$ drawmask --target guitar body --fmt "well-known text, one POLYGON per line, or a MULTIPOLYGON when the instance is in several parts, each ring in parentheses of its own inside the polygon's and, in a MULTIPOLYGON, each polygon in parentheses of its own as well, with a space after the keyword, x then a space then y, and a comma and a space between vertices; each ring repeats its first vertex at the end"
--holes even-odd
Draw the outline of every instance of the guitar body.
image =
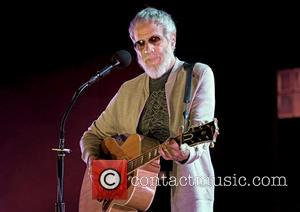
MULTIPOLYGON (((128 200, 112 200, 108 205, 106 211, 113 212, 125 211, 130 212, 143 211, 147 210, 150 206, 153 200, 156 189, 156 183, 148 183, 144 181, 141 183, 134 183, 134 185, 131 184, 131 178, 134 177, 137 179, 157 179, 160 168, 159 162, 159 158, 158 158, 142 166, 136 170, 128 176, 128 200)), ((129 136, 123 144, 122 144, 113 138, 108 138, 104 139, 102 148, 106 148, 106 149, 110 154, 113 159, 124 159, 129 160, 138 157, 142 152, 142 150, 146 150, 149 146, 153 146, 155 144, 150 144, 146 139, 142 140, 141 136, 135 134, 129 136), (145 145, 141 144, 145 141, 145 145)), ((83 180, 80 194, 79 207, 79 212, 94 212, 103 211, 102 207, 103 201, 92 200, 92 183, 87 171, 86 169, 83 180)))

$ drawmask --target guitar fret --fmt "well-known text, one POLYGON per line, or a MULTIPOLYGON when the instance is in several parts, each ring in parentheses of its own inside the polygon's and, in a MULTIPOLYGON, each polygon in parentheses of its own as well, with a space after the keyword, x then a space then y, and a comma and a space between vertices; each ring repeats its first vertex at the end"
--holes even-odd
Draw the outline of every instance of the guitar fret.
POLYGON ((139 166, 138 161, 138 157, 135 161, 134 159, 134 168, 137 168, 139 166))
POLYGON ((129 172, 133 170, 133 165, 132 161, 129 161, 128 166, 129 168, 128 172, 129 170, 129 172))
POLYGON ((144 158, 142 156, 140 159, 140 164, 143 164, 144 158))

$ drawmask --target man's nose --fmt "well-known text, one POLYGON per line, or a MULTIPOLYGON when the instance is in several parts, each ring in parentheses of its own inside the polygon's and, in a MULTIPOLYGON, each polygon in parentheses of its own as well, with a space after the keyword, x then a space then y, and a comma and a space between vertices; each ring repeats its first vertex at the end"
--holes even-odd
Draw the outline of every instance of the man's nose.
POLYGON ((146 42, 144 48, 144 53, 147 53, 154 52, 154 45, 148 42, 146 42))

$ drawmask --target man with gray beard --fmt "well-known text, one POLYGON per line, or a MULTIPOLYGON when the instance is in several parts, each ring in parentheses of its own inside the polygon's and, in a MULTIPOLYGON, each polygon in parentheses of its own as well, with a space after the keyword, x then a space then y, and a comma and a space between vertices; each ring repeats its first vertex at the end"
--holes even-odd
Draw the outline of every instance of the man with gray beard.
MULTIPOLYGON (((174 52, 176 45, 176 27, 172 18, 167 12, 149 7, 138 12, 131 22, 129 28, 129 33, 137 56, 138 62, 145 72, 135 78, 124 83, 103 113, 92 124, 84 134, 81 140, 82 159, 91 167, 92 161, 103 157, 98 150, 99 144, 105 137, 124 134, 138 134, 152 138, 160 142, 159 152, 160 156, 160 171, 158 176, 167 181, 171 177, 178 179, 192 177, 214 178, 214 171, 210 155, 209 144, 201 144, 191 147, 185 144, 179 145, 174 138, 178 135, 178 131, 184 124, 183 112, 184 108, 184 96, 187 73, 185 69, 184 62, 175 57, 174 52)), ((214 200, 214 187, 188 184, 171 186, 164 182, 163 186, 158 186, 153 201, 147 211, 167 211, 178 212, 183 211, 212 212, 214 200)), ((212 121, 214 117, 215 103, 214 75, 210 67, 197 61, 193 66, 191 87, 192 91, 191 99, 188 111, 190 115, 189 120, 190 125, 199 125, 207 121, 212 121)))

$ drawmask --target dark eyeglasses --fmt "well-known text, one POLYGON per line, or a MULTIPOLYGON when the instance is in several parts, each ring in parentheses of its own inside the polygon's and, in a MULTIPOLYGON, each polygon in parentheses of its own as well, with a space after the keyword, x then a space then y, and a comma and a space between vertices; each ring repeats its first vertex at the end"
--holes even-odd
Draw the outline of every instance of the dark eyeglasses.
MULTIPOLYGON (((134 43, 134 48, 140 51, 141 51, 145 48, 146 42, 145 40, 140 40, 134 43)), ((161 40, 162 39, 158 36, 152 36, 148 39, 148 43, 149 43, 156 46, 160 44, 161 40)))

